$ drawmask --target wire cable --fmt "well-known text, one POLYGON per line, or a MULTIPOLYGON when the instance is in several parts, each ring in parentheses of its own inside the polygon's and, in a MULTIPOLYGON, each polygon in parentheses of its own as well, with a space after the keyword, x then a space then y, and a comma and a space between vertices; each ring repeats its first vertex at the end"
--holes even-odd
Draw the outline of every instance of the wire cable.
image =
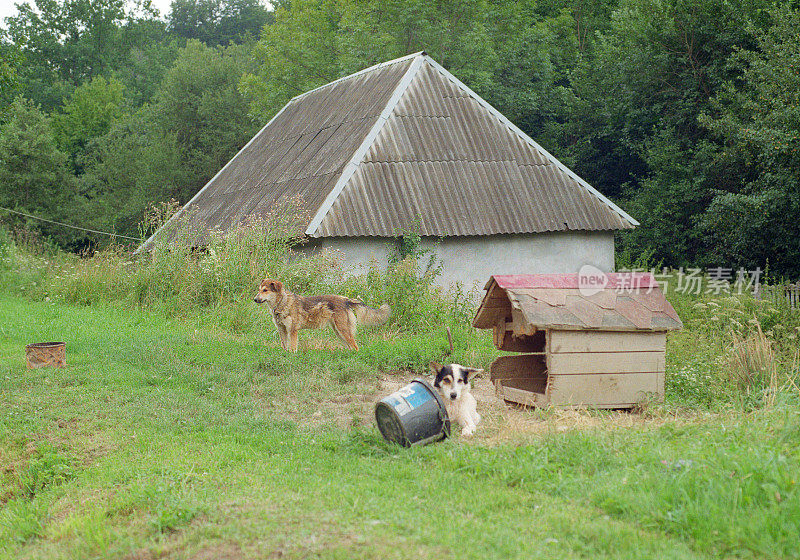
POLYGON ((127 236, 113 233, 96 230, 72 225, 39 217, 33 215, 3 207, 0 207, 0 210, 48 223, 83 231, 115 237, 127 239, 139 242, 141 242, 141 238, 127 236))

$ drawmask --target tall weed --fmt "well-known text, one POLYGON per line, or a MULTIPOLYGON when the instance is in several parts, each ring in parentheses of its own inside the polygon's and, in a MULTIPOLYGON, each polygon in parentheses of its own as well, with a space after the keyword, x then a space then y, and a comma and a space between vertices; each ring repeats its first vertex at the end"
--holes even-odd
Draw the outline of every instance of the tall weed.
POLYGON ((0 273, 10 270, 13 264, 13 258, 15 250, 15 247, 13 239, 10 233, 0 225, 0 273))
POLYGON ((757 330, 745 338, 737 333, 733 333, 733 343, 727 364, 731 381, 742 391, 748 395, 754 392, 763 394, 764 404, 773 405, 778 388, 778 367, 772 347, 772 343, 765 335, 759 322, 756 321, 757 330))
POLYGON ((164 205, 151 209, 142 227, 143 234, 165 223, 165 228, 148 252, 132 256, 124 246, 111 244, 87 258, 67 257, 45 261, 43 277, 38 283, 47 285, 37 293, 81 305, 113 302, 160 310, 172 316, 190 316, 201 312, 218 317, 225 327, 237 332, 254 330, 259 315, 251 301, 260 281, 265 278, 281 279, 289 290, 299 294, 336 293, 360 299, 372 307, 387 303, 393 308, 390 323, 399 331, 423 331, 449 324, 468 325, 474 310, 475 297, 458 287, 446 291, 435 284, 441 267, 421 265, 426 256, 415 252, 394 260, 385 268, 376 264, 366 274, 352 275, 344 270, 334 254, 325 252, 306 253, 298 250, 297 225, 303 220, 296 212, 284 211, 264 219, 250 220, 225 233, 215 232, 201 238, 186 215, 170 219, 174 206, 164 205))

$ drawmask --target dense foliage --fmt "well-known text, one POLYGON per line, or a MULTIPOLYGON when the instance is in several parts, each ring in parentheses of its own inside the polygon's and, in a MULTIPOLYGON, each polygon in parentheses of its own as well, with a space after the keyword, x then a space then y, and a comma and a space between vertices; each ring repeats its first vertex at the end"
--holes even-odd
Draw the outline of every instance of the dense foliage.
MULTIPOLYGON (((429 53, 569 166, 638 219, 642 226, 618 239, 628 255, 649 255, 652 263, 674 266, 768 267, 774 276, 800 277, 800 112, 800 41, 797 36, 800 9, 770 0, 454 0, 447 2, 383 0, 280 0, 266 8, 256 0, 175 0, 164 20, 145 1, 133 4, 120 0, 28 0, 6 22, 0 38, 0 205, 50 218, 133 236, 147 203, 170 200, 187 201, 290 97, 372 64, 422 49, 429 53)), ((76 249, 99 240, 50 226, 42 230, 61 246, 76 249)), ((23 219, 0 214, 0 220, 11 226, 23 225, 23 219)))

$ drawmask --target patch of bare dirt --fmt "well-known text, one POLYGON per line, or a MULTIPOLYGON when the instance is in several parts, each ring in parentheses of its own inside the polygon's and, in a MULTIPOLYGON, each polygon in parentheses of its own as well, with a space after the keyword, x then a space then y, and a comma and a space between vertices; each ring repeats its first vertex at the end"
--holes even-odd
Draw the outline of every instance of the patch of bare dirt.
POLYGON ((206 546, 189 558, 193 560, 238 560, 245 557, 240 546, 234 543, 222 542, 206 546))
POLYGON ((104 436, 94 429, 89 422, 74 417, 69 419, 62 418, 55 420, 52 427, 42 436, 56 447, 69 449, 72 454, 78 458, 84 467, 89 467, 97 464, 98 460, 117 448, 104 440, 104 436))
MULTIPOLYGON (((506 402, 496 396, 494 386, 487 377, 474 380, 472 392, 476 399, 482 419, 474 436, 464 439, 478 443, 491 444, 509 440, 557 432, 598 428, 628 428, 645 425, 659 425, 679 418, 659 416, 654 418, 646 414, 626 411, 600 411, 589 409, 556 409, 538 410, 506 402)), ((289 416, 301 426, 313 428, 332 423, 343 429, 358 426, 368 426, 374 424, 374 407, 379 400, 406 385, 418 376, 408 372, 398 372, 393 375, 382 375, 371 385, 359 385, 354 393, 340 395, 311 403, 311 407, 293 406, 289 416)))

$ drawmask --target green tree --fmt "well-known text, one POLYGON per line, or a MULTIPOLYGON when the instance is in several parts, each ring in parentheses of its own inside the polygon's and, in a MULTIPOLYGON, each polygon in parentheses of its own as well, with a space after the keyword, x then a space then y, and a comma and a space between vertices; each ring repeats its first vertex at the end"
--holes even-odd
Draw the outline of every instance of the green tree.
POLYGON ((545 18, 553 18, 568 14, 572 23, 573 32, 579 52, 590 55, 594 49, 596 34, 606 32, 611 28, 612 15, 618 5, 618 0, 543 0, 535 3, 535 12, 545 18))
POLYGON ((248 106, 238 90, 239 81, 249 62, 249 52, 246 47, 210 48, 195 40, 190 40, 179 52, 175 65, 167 71, 151 102, 130 113, 104 121, 111 124, 108 133, 93 141, 86 155, 85 173, 79 178, 80 200, 86 220, 97 229, 109 230, 126 235, 135 235, 143 211, 148 203, 175 199, 184 204, 255 134, 256 128, 248 116, 248 106))
POLYGON ((186 39, 196 39, 210 46, 241 44, 252 38, 256 38, 266 24, 272 21, 272 12, 268 11, 258 0, 173 0, 168 18, 170 31, 173 35, 186 39))
POLYGON ((74 172, 79 175, 83 172, 83 160, 85 152, 92 141, 108 133, 115 121, 123 115, 123 99, 124 85, 113 78, 107 81, 104 77, 96 76, 91 80, 79 86, 64 104, 62 112, 52 116, 53 126, 60 149, 69 155, 74 172))
POLYGON ((20 4, 18 15, 6 18, 7 29, 1 31, 4 39, 20 48, 25 58, 25 64, 19 71, 23 94, 48 110, 55 108, 78 85, 98 75, 108 75, 115 69, 124 66, 131 48, 145 45, 153 40, 154 34, 142 31, 139 24, 144 21, 149 21, 156 15, 147 2, 140 2, 129 8, 125 0, 34 0, 20 4))
POLYGON ((795 278, 800 277, 800 44, 796 31, 800 26, 800 10, 787 5, 770 10, 772 25, 766 30, 751 28, 758 42, 753 48, 740 50, 731 62, 741 71, 741 79, 728 81, 715 98, 713 105, 701 120, 723 142, 721 148, 709 165, 725 170, 729 180, 719 182, 712 202, 701 223, 708 251, 715 259, 747 267, 763 266, 768 260, 772 271, 795 278))
POLYGON ((242 78, 241 90, 251 104, 252 114, 261 121, 267 119, 292 97, 340 77, 339 56, 336 34, 341 14, 336 0, 300 0, 293 2, 277 2, 275 10, 275 23, 264 28, 261 38, 253 50, 253 55, 258 67, 257 71, 248 73, 242 78))
POLYGON ((19 68, 22 62, 22 56, 17 46, 0 40, 0 120, 1 120, 7 108, 14 98, 19 88, 19 68))
POLYGON ((137 235, 137 225, 141 220, 143 211, 150 202, 165 201, 179 194, 183 186, 192 181, 182 159, 182 154, 174 135, 160 133, 154 119, 151 106, 145 106, 114 121, 109 132, 94 143, 94 149, 87 154, 86 171, 79 179, 79 198, 85 220, 95 229, 116 232, 125 235, 137 235))
POLYGON ((167 70, 173 66, 180 47, 179 42, 169 36, 165 22, 153 19, 127 20, 121 31, 121 56, 113 70, 113 76, 124 84, 126 97, 132 107, 139 107, 146 102, 151 101, 167 70))
POLYGON ((729 62, 738 48, 752 46, 753 38, 747 27, 763 25, 765 1, 735 0, 622 0, 613 15, 608 32, 601 35, 595 49, 596 57, 586 57, 573 74, 572 88, 576 98, 571 119, 562 127, 564 142, 576 171, 609 196, 626 195, 623 204, 643 225, 622 238, 632 252, 654 251, 654 258, 675 266, 701 263, 705 257, 698 224, 712 199, 714 185, 726 179, 724 171, 710 165, 719 146, 698 119, 727 80, 735 79, 737 72, 729 62))
MULTIPOLYGON (((74 194, 74 182, 68 171, 65 154, 59 150, 48 117, 29 101, 18 97, 10 106, 7 120, 0 128, 0 206, 49 219, 64 219, 66 209, 72 201, 74 194)), ((11 217, 12 221, 19 224, 26 223, 65 244, 76 238, 72 232, 25 218, 11 217)))
POLYGON ((493 22, 493 49, 496 54, 488 83, 484 85, 476 84, 474 88, 518 126, 550 150, 560 152, 560 126, 570 118, 569 110, 575 102, 569 77, 580 60, 580 43, 574 18, 564 10, 544 16, 537 13, 535 4, 516 3, 497 8, 493 22))
POLYGON ((152 113, 155 134, 173 137, 181 154, 182 166, 189 179, 169 195, 183 202, 192 196, 258 131, 248 114, 249 106, 237 87, 250 62, 249 50, 241 46, 232 46, 225 49, 210 48, 195 40, 190 40, 185 48, 180 51, 174 67, 168 70, 153 100, 152 113))
MULTIPOLYGON (((534 2, 491 2, 487 0, 463 0, 441 3, 418 0, 299 0, 276 3, 274 24, 266 27, 253 53, 259 69, 242 80, 242 90, 251 102, 253 114, 261 120, 267 119, 292 97, 366 67, 421 50, 425 51, 502 110, 508 110, 521 120, 530 114, 545 115, 556 105, 563 91, 555 91, 558 82, 565 82, 566 69, 574 62, 577 50, 570 16, 559 13, 551 20, 536 14, 534 2)), ((530 123, 540 123, 543 117, 532 117, 530 123)))

